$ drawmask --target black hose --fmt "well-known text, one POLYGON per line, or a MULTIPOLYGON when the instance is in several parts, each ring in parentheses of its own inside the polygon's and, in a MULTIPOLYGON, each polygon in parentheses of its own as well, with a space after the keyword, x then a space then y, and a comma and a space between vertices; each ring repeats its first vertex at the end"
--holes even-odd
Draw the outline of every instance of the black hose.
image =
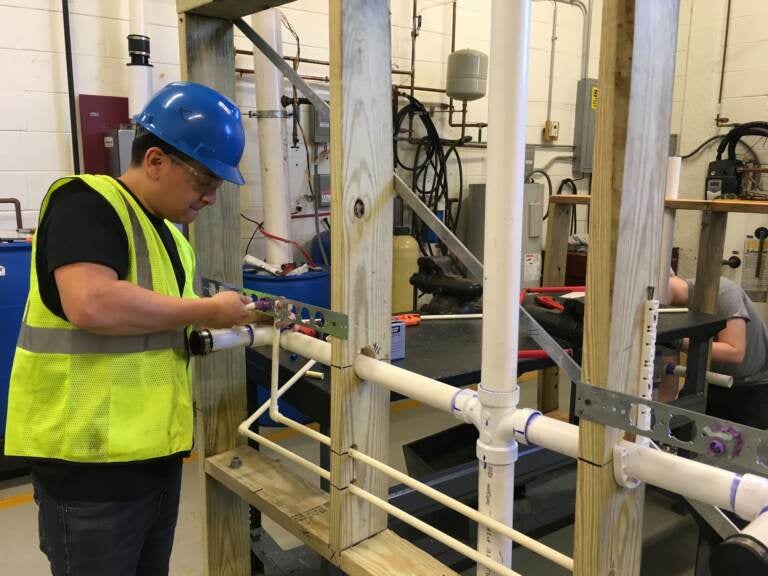
POLYGON ((75 100, 74 81, 70 27, 68 0, 62 0, 62 6, 66 64, 70 119, 74 174, 81 174, 77 129, 76 108, 75 100))

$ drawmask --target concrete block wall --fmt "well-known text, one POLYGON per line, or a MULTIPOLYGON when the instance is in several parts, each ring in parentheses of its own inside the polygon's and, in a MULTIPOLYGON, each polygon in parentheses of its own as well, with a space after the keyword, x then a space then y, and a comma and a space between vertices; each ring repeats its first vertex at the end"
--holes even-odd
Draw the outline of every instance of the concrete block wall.
MULTIPOLYGON (((678 42, 678 66, 672 131, 680 134, 680 149, 683 154, 689 153, 705 140, 718 134, 725 134, 729 128, 718 128, 714 121, 718 113, 732 122, 740 123, 756 120, 768 120, 768 34, 765 24, 768 14, 768 3, 758 0, 732 0, 721 104, 718 109, 718 101, 726 24, 727 1, 681 0, 681 24, 678 42)), ((696 268, 701 214, 697 212, 678 212, 675 244, 681 248, 680 274, 693 277, 696 268)), ((711 146, 689 160, 684 161, 681 175, 680 196, 686 198, 703 198, 707 165, 715 156, 715 146, 711 146)), ((729 218, 725 254, 737 253, 743 255, 745 235, 753 233, 756 227, 768 225, 768 219, 763 215, 732 214, 729 218)), ((768 162, 768 148, 765 139, 749 138, 762 162, 768 162)), ((739 282, 743 270, 724 267, 723 274, 739 282)), ((757 304, 764 317, 768 317, 768 305, 757 304)), ((763 188, 768 189, 768 179, 763 178, 763 188)))

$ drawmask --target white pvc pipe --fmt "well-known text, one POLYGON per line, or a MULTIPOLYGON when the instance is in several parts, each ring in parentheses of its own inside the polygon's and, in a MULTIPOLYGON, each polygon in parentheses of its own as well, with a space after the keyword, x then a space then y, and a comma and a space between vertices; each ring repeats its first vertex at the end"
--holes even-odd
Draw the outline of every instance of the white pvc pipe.
MULTIPOLYGON (((129 118, 132 118, 141 112, 153 94, 152 66, 132 65, 126 67, 128 76, 129 118)), ((129 9, 129 34, 134 34, 146 36, 145 0, 130 0, 129 9)))
MULTIPOLYGON (((732 376, 710 371, 705 371, 705 379, 707 383, 727 388, 731 388, 733 385, 733 378, 732 376)), ((675 365, 673 369, 673 374, 676 376, 685 377, 687 372, 686 367, 681 365, 675 365)))
POLYGON ((330 367, 331 361, 331 344, 322 340, 305 335, 299 332, 295 332, 287 330, 282 332, 280 342, 282 348, 300 355, 307 358, 313 359, 322 364, 330 367))
POLYGON ((443 320, 455 320, 478 319, 482 319, 484 314, 480 313, 481 314, 457 314, 435 315, 421 315, 420 318, 422 321, 443 320))
POLYGON ((462 542, 452 537, 411 515, 353 484, 349 484, 350 493, 384 510, 390 515, 419 530, 429 537, 462 554, 481 565, 490 569, 491 573, 506 576, 522 576, 522 575, 484 556, 462 542))
POLYGON ((536 445, 578 459, 579 451, 579 427, 575 425, 542 415, 539 411, 527 408, 516 410, 505 415, 499 429, 499 433, 502 438, 513 438, 525 444, 536 445))
MULTIPOLYGON (((330 472, 257 433, 250 430, 250 426, 260 418, 269 409, 271 402, 271 398, 263 403, 261 407, 238 426, 238 433, 243 436, 247 437, 272 450, 289 460, 309 470, 323 478, 330 481, 330 472)), ((292 387, 315 362, 311 361, 306 364, 287 382, 278 390, 276 396, 279 398, 292 387)))
MULTIPOLYGON (((478 468, 478 513, 490 517, 498 522, 511 527, 513 522, 514 484, 514 463, 502 465, 496 465, 480 461, 478 468)), ((486 525, 478 526, 477 550, 486 557, 495 559, 505 566, 511 566, 512 556, 512 540, 503 532, 493 529, 486 525)), ((478 566, 477 575, 490 576, 499 573, 486 566, 478 566)))
POLYGON ((752 522, 741 531, 741 533, 752 537, 765 545, 768 541, 768 512, 764 512, 759 515, 757 519, 752 522))
POLYGON ((489 123, 497 128, 488 133, 487 162, 487 182, 484 243, 485 248, 483 301, 485 310, 492 311, 484 317, 482 335, 482 388, 490 392, 509 392, 516 387, 519 317, 519 303, 515 295, 519 294, 523 211, 524 166, 527 98, 527 57, 530 13, 530 0, 494 0, 492 4, 490 65, 488 112, 489 123))
MULTIPOLYGON (((268 115, 274 113, 275 117, 262 116, 258 120, 259 148, 261 167, 261 186, 264 214, 264 228, 271 233, 286 239, 291 239, 288 179, 287 145, 284 119, 278 116, 284 109, 280 102, 282 94, 282 74, 258 49, 254 49, 254 78, 257 110, 268 115)), ((282 55, 282 41, 280 17, 277 10, 271 9, 256 13, 252 17, 253 29, 276 51, 282 55)), ((291 245, 266 238, 266 262, 277 266, 293 261, 291 245)))
POLYGON ((573 559, 510 527, 482 514, 457 500, 395 469, 390 466, 354 449, 350 449, 349 454, 351 458, 358 460, 422 494, 482 525, 490 527, 502 533, 513 541, 568 570, 573 571, 573 559))
MULTIPOLYGON (((657 283, 657 298, 661 304, 668 304, 668 293, 669 271, 671 263, 676 211, 677 210, 665 208, 663 212, 659 271, 657 283)), ((668 157, 665 199, 677 199, 679 195, 679 186, 681 166, 681 156, 668 157)))
POLYGON ((455 387, 392 365, 361 354, 356 357, 354 364, 355 373, 363 380, 373 382, 386 388, 445 412, 451 413, 453 400, 458 391, 455 387))
MULTIPOLYGON (((519 396, 517 381, 517 365, 519 326, 519 305, 522 229, 524 208, 525 152, 527 101, 527 70, 531 0, 493 0, 491 11, 491 38, 488 119, 497 128, 489 132, 487 155, 487 172, 484 243, 485 248, 484 277, 484 310, 493 312, 484 316, 482 326, 482 380, 478 390, 478 397, 483 407, 477 446, 479 462, 479 511, 511 527, 514 498, 514 462, 517 457, 517 443, 499 438, 497 426, 505 412, 515 409, 519 396)), ((488 557, 500 560, 506 566, 511 566, 512 542, 500 533, 484 527, 479 531, 477 550, 488 557)), ((485 576, 500 572, 483 564, 478 566, 477 574, 485 576)))

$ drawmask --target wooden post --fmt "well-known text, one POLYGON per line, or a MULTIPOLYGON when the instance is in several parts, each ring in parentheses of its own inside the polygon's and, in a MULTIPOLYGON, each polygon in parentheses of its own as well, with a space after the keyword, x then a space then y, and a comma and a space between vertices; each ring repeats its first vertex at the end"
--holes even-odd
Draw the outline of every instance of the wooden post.
MULTIPOLYGON (((557 204, 550 202, 548 212, 547 234, 543 280, 543 286, 563 286, 565 282, 569 229, 572 212, 577 208, 571 205, 557 204)), ((539 372, 537 394, 537 408, 543 413, 548 413, 559 409, 559 370, 556 366, 539 372)))
MULTIPOLYGON (((232 349, 206 357, 195 364, 195 382, 196 448, 201 456, 203 549, 205 574, 212 576, 250 576, 250 537, 247 505, 234 493, 205 474, 202 463, 206 457, 221 453, 243 443, 236 431, 238 425, 246 416, 245 362, 243 349, 232 349)), ((192 14, 180 13, 179 20, 181 72, 184 79, 205 84, 234 99, 235 86, 233 29, 230 21, 192 14)), ((242 284, 240 257, 239 195, 237 186, 225 182, 219 192, 216 204, 201 212, 197 220, 190 228, 190 238, 197 254, 198 274, 238 285, 242 284)))
POLYGON ((721 272, 728 213, 705 210, 702 215, 694 296, 692 306, 693 310, 710 314, 716 314, 718 309, 717 302, 721 272))
MULTIPOLYGON (((639 396, 640 354, 644 302, 657 279, 660 229, 664 195, 668 136, 670 124, 677 29, 678 2, 667 0, 617 0, 603 4, 600 75, 600 96, 595 148, 587 287, 583 373, 585 382, 639 396)), ((582 419, 580 425, 580 456, 578 468, 575 538, 575 575, 638 575, 641 553, 643 486, 630 491, 616 485, 613 472, 613 448, 620 437, 619 431, 582 419)))
POLYGON ((388 518, 384 512, 350 495, 346 487, 352 482, 386 500, 388 479, 359 464, 353 467, 347 451, 352 446, 378 460, 387 461, 389 438, 389 390, 358 380, 352 365, 357 354, 362 350, 388 360, 391 352, 391 292, 393 167, 390 62, 390 18, 388 2, 380 0, 330 1, 331 140, 332 146, 332 196, 334 220, 332 231, 332 309, 349 315, 349 336, 347 341, 332 339, 331 400, 331 548, 341 551, 385 529, 388 518))

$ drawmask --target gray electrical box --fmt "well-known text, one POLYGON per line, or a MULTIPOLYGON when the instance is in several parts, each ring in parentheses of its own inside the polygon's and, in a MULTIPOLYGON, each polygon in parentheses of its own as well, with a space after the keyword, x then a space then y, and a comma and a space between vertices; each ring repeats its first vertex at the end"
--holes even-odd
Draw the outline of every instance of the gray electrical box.
POLYGON ((309 106, 310 116, 310 139, 316 144, 329 143, 330 139, 330 117, 328 116, 324 117, 320 114, 317 113, 314 106, 309 106))
POLYGON ((597 80, 589 78, 578 80, 577 87, 577 92, 574 133, 574 147, 572 169, 575 177, 581 177, 592 172, 594 139, 597 115, 597 110, 599 98, 597 80))
POLYGON ((314 180, 314 193, 318 194, 319 202, 319 207, 324 208, 330 207, 331 203, 331 179, 330 174, 319 173, 315 173, 314 180))
MULTIPOLYGON (((521 287, 539 286, 541 276, 542 226, 544 185, 537 183, 524 183, 524 199, 521 268, 521 287)), ((485 184, 469 184, 467 243, 467 247, 479 260, 483 261, 484 239, 485 193, 485 184)))
POLYGON ((129 129, 122 128, 110 130, 104 137, 104 145, 108 152, 110 176, 119 177, 130 166, 132 145, 135 135, 135 130, 131 128, 129 129))

